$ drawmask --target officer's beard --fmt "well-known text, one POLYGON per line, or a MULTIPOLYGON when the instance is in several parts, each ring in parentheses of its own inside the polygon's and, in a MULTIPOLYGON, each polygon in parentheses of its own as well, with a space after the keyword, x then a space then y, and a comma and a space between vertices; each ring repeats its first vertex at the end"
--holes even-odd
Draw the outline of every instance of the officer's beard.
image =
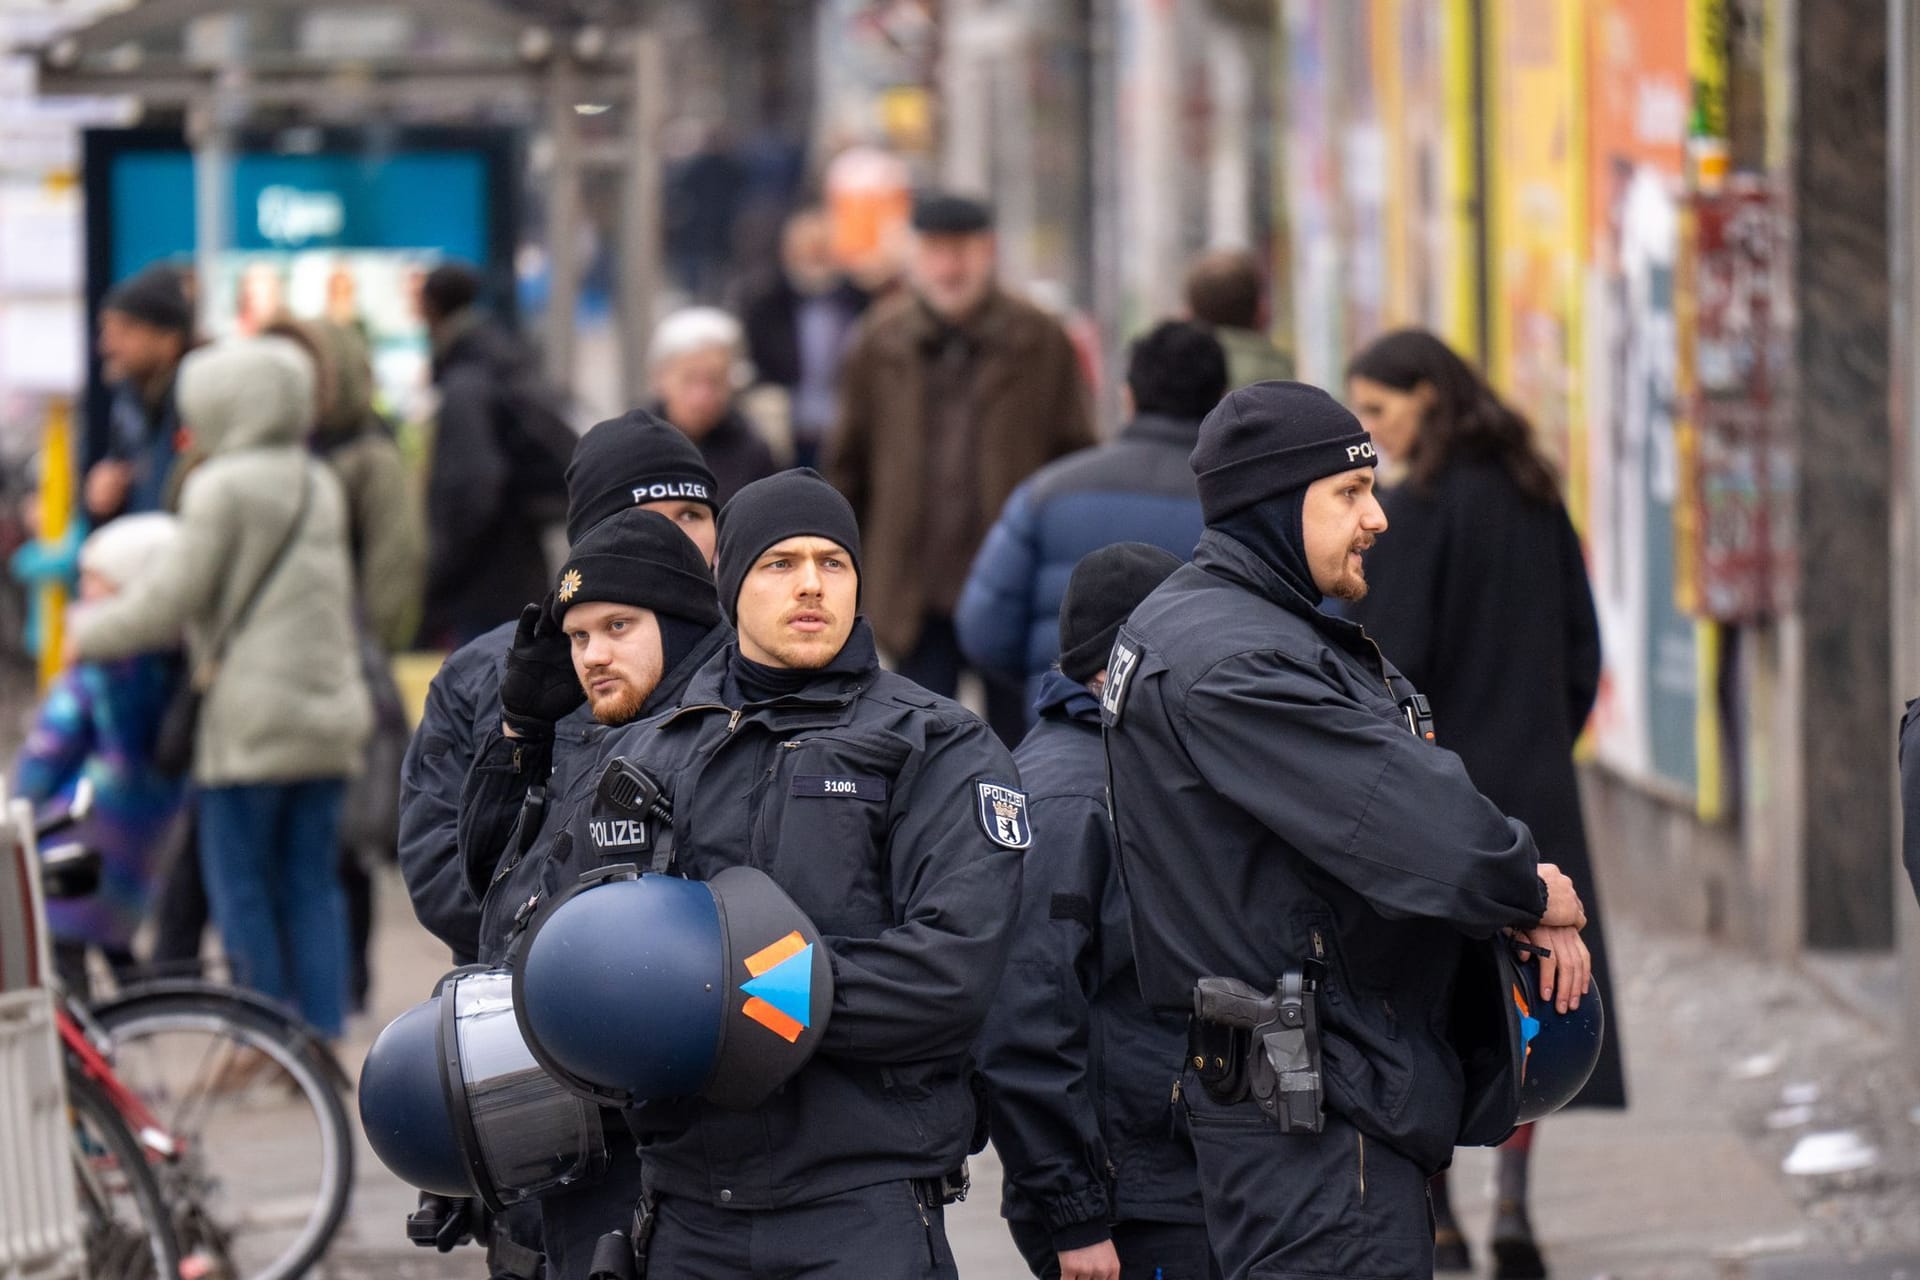
POLYGON ((596 721, 604 725, 615 727, 629 723, 637 717, 651 693, 651 689, 642 691, 623 678, 614 690, 598 697, 589 694, 592 712, 596 721))

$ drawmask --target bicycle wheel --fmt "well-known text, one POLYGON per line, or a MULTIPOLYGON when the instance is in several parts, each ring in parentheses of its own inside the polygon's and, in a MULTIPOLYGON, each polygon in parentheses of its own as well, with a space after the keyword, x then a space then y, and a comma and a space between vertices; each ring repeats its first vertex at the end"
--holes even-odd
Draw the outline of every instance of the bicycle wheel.
POLYGON ((66 1071, 66 1084, 73 1121, 72 1157, 83 1221, 87 1274, 95 1280, 173 1280, 180 1275, 179 1253, 171 1215, 155 1168, 142 1145, 100 1085, 77 1070, 66 1071))
POLYGON ((147 1104, 184 1150, 163 1172, 163 1183, 187 1247, 213 1258, 231 1280, 291 1280, 318 1262, 344 1218, 352 1185, 353 1137, 340 1090, 340 1075, 323 1046, 299 1020, 252 997, 212 986, 172 984, 167 990, 127 995, 96 1008, 91 1016, 111 1040, 115 1074, 147 1104))

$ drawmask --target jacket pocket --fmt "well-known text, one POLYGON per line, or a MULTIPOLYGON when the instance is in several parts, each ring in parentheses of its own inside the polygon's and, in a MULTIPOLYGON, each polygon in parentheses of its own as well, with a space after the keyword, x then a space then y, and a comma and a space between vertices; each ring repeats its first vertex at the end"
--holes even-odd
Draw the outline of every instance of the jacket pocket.
POLYGON ((895 923, 884 855, 899 776, 912 752, 908 743, 892 734, 843 732, 830 735, 810 735, 781 742, 759 782, 760 794, 753 799, 756 809, 754 861, 771 873, 824 932, 868 937, 895 923))

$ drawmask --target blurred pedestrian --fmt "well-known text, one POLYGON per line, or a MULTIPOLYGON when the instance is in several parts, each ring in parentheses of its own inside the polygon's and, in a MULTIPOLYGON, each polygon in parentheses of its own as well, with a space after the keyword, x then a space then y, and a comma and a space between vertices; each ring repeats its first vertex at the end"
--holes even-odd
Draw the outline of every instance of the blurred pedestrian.
POLYGON ((527 493, 528 469, 506 433, 525 429, 516 419, 527 411, 514 394, 533 379, 530 353, 504 329, 489 320, 479 307, 480 276, 464 264, 447 263, 429 272, 421 286, 419 304, 431 342, 433 378, 440 391, 427 484, 428 561, 423 636, 432 645, 454 648, 517 614, 522 604, 545 593, 548 567, 542 539, 546 513, 527 493))
POLYGON ((371 986, 369 955, 374 917, 374 866, 391 864, 397 856, 400 766, 411 732, 391 664, 391 656, 409 646, 418 623, 425 564, 425 538, 416 501, 392 425, 373 408, 373 379, 368 349, 359 329, 326 321, 300 322, 282 317, 265 330, 298 341, 316 363, 316 425, 310 442, 314 453, 331 465, 346 498, 356 600, 356 633, 362 673, 372 699, 375 721, 362 768, 349 785, 341 819, 341 876, 350 926, 349 1006, 356 1012, 365 1009, 371 986))
POLYGON ((1193 318, 1212 327, 1228 357, 1229 390, 1268 380, 1288 380, 1294 377, 1293 357, 1277 348, 1264 332, 1269 319, 1267 294, 1259 260, 1249 250, 1221 249, 1205 253, 1190 266, 1185 285, 1186 303, 1193 318))
MULTIPOLYGON (((482 747, 501 734, 503 665, 512 656, 519 625, 510 619, 451 654, 431 682, 419 724, 404 757, 401 774, 400 865, 418 920, 450 949, 457 964, 473 963, 478 949, 481 904, 470 891, 459 851, 463 824, 490 825, 499 816, 463 807, 463 788, 482 747)), ((680 526, 710 562, 716 543, 714 479, 694 445, 674 427, 649 412, 636 410, 594 426, 580 438, 566 476, 569 493, 567 528, 570 543, 579 543, 589 531, 616 513, 635 507, 659 512, 680 526)), ((599 735, 582 693, 577 707, 558 723, 551 753, 549 792, 558 793, 570 772, 592 758, 599 735)), ((527 603, 546 600, 544 589, 527 603)))
MULTIPOLYGON (((1540 452, 1531 427, 1458 355, 1431 333, 1408 328, 1378 338, 1354 358, 1348 369, 1348 398, 1380 450, 1405 469, 1404 480, 1381 497, 1393 531, 1368 555, 1369 595, 1350 609, 1394 663, 1430 699, 1440 744, 1459 754, 1476 786, 1504 812, 1527 823, 1543 859, 1560 867, 1578 885, 1589 923, 1583 935, 1609 1007, 1609 1031, 1599 1065, 1573 1106, 1624 1107, 1617 990, 1610 987, 1599 888, 1589 856, 1572 751, 1594 703, 1601 669, 1600 641, 1582 549, 1565 508, 1554 469, 1540 452)), ((1545 1275, 1526 1208, 1531 1125, 1502 1148, 1492 1245, 1500 1278, 1545 1275)), ((1470 1266, 1442 1174, 1433 1187, 1437 1258, 1457 1270, 1470 1266)))
POLYGON ((163 510, 173 467, 180 422, 175 402, 175 378, 180 361, 193 345, 193 310, 179 268, 160 262, 147 267, 110 289, 102 303, 97 338, 103 376, 111 385, 106 438, 85 471, 82 498, 88 516, 97 524, 123 514, 163 510))
MULTIPOLYGON (((97 949, 117 976, 133 967, 132 941, 148 907, 160 852, 184 799, 185 781, 155 764, 152 745, 164 712, 182 676, 178 636, 153 652, 105 661, 82 661, 60 672, 46 692, 15 767, 14 794, 37 806, 66 807, 83 779, 93 787, 93 806, 71 837, 100 855, 99 889, 85 899, 47 903, 56 966, 67 987, 85 997, 89 990, 86 967, 88 948, 97 949)), ((79 550, 80 588, 74 618, 154 574, 177 551, 178 531, 174 516, 145 513, 117 519, 90 534, 79 550)))
POLYGON ((1048 673, 1039 699, 1040 721, 1013 754, 1028 800, 1035 842, 1027 855, 1009 966, 976 1047, 996 1146, 1006 1172, 1001 1213, 1035 1277, 1205 1277, 1219 1274, 1210 1255, 1192 1146, 1168 1112, 1168 1083, 1179 1076, 1187 1042, 1185 1017, 1153 1012, 1141 997, 1108 809, 1099 699, 1108 677, 1107 657, 1122 621, 1183 562, 1160 547, 1121 542, 1095 551, 1073 566, 1058 624, 1059 668, 1048 673))
POLYGON ((954 614, 961 650, 974 666, 1024 683, 1030 706, 1058 655, 1060 605, 1074 566, 1095 549, 1117 542, 1147 542, 1186 560, 1204 528, 1195 476, 1188 462, 1201 421, 1226 391, 1226 363, 1219 344, 1204 327, 1188 322, 1164 322, 1131 345, 1125 395, 1128 420, 1115 440, 1075 453, 1044 467, 1014 490, 978 553, 954 614))
MULTIPOLYGON (((937 694, 953 696, 965 664, 953 621, 968 567, 1014 487, 1045 463, 1094 442, 1089 400, 1073 344, 1057 321, 998 287, 991 211, 985 204, 956 194, 924 193, 914 203, 909 293, 869 312, 843 367, 841 415, 827 450, 828 475, 857 511, 867 552, 864 602, 877 639, 903 674, 937 694)), ((1006 743, 1018 742, 1026 727, 1024 688, 1003 676, 986 679, 988 720, 1006 743)))
POLYGON ((694 441, 718 485, 718 501, 723 504, 742 487, 778 469, 770 447, 738 407, 735 396, 751 377, 744 355, 744 336, 739 322, 726 312, 714 307, 690 307, 668 315, 655 330, 648 355, 651 386, 658 399, 652 409, 694 441))
POLYGON ((336 868, 338 826, 346 779, 358 769, 372 714, 355 655, 346 504, 331 470, 309 457, 305 442, 313 420, 313 364, 297 347, 281 338, 231 339, 190 355, 180 368, 181 417, 208 457, 182 489, 179 546, 158 568, 77 620, 71 647, 80 660, 103 661, 167 649, 184 628, 199 702, 190 773, 198 790, 199 854, 216 925, 239 980, 276 999, 289 1000, 323 1036, 338 1037, 342 1032, 347 981, 347 928, 336 868))
POLYGON ((789 216, 781 235, 781 264, 773 282, 743 309, 748 356, 760 381, 786 390, 795 466, 816 467, 823 443, 837 415, 839 366, 856 324, 868 302, 867 295, 843 275, 833 257, 831 229, 822 208, 808 207, 789 216))

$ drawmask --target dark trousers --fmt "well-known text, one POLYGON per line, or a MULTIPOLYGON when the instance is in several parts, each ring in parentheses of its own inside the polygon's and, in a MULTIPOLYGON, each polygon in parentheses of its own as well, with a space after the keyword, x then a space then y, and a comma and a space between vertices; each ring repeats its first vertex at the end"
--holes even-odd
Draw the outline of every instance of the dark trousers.
MULTIPOLYGON (((961 673, 968 668, 951 617, 929 613, 923 620, 920 636, 915 649, 899 658, 896 671, 931 692, 949 698, 955 696, 961 673)), ((1011 751, 1024 737, 1028 727, 1024 683, 977 671, 986 688, 986 721, 1011 751)))
POLYGON ((1387 1280, 1432 1280, 1433 1245, 1424 1174, 1410 1161, 1379 1141, 1365 1137, 1338 1115, 1328 1114, 1320 1135, 1285 1134, 1265 1118, 1253 1101, 1226 1108, 1213 1102, 1190 1074, 1182 1090, 1200 1177, 1208 1232, 1226 1280, 1321 1280, 1332 1276, 1387 1280))
POLYGON ((857 1189, 785 1209, 752 1211, 727 1209, 685 1199, 662 1197, 658 1202, 649 1258, 649 1275, 677 1280, 872 1280, 957 1280, 957 1268, 947 1241, 940 1198, 919 1183, 895 1181, 857 1189))
POLYGON ((601 1237, 612 1231, 629 1232, 633 1225, 634 1210, 643 1193, 641 1164, 634 1144, 617 1113, 603 1113, 610 1155, 607 1173, 585 1185, 562 1190, 540 1198, 540 1223, 549 1280, 586 1280, 594 1249, 601 1237))
MULTIPOLYGON (((1113 1243, 1121 1265, 1121 1280, 1220 1280, 1203 1225, 1131 1220, 1114 1223, 1111 1228, 1113 1243)), ((1009 1219, 1008 1230, 1032 1273, 1040 1280, 1057 1280, 1061 1273, 1051 1236, 1041 1223, 1028 1219, 1009 1219)))

